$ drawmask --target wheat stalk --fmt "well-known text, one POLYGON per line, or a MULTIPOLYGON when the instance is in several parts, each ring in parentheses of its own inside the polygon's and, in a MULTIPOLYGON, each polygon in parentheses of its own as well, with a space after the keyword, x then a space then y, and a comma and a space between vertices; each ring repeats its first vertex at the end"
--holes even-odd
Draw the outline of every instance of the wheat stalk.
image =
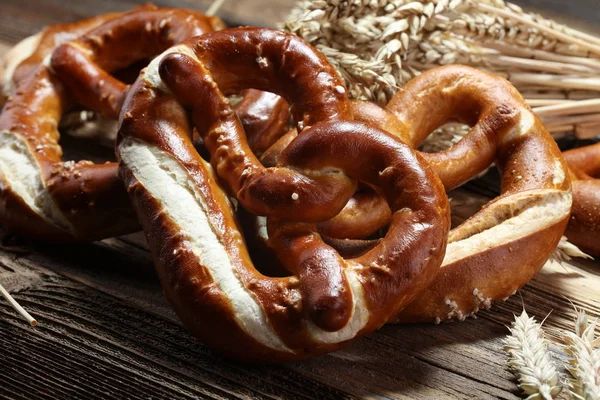
POLYGON ((504 349, 509 356, 508 365, 518 379, 520 387, 530 400, 539 399, 551 400, 561 392, 562 388, 559 381, 559 376, 548 351, 548 341, 544 336, 541 326, 533 317, 529 317, 524 309, 520 316, 516 316, 510 329, 511 334, 506 337, 504 349))
POLYGON ((0 283, 0 293, 9 303, 14 309, 16 311, 33 327, 37 326, 37 321, 17 302, 4 287, 0 283))
POLYGON ((580 400, 595 400, 600 399, 600 347, 600 337, 595 339, 595 333, 597 320, 590 321, 584 310, 577 310, 577 315, 575 322, 575 333, 569 332, 565 335, 564 339, 566 344, 565 350, 571 357, 569 361, 569 367, 567 368, 572 377, 569 383, 569 392, 572 398, 580 400))
POLYGON ((284 29, 297 34, 312 43, 330 59, 349 88, 352 97, 385 104, 404 83, 424 70, 440 65, 459 63, 474 66, 494 72, 508 79, 518 88, 554 134, 558 135, 570 130, 579 135, 589 136, 600 133, 600 111, 582 100, 597 99, 600 89, 600 39, 546 19, 539 15, 525 12, 519 6, 498 0, 317 0, 299 2, 284 25, 284 29), (557 124, 555 119, 569 116, 569 123, 557 124), (545 96, 550 102, 534 102, 538 97, 529 95, 545 96))

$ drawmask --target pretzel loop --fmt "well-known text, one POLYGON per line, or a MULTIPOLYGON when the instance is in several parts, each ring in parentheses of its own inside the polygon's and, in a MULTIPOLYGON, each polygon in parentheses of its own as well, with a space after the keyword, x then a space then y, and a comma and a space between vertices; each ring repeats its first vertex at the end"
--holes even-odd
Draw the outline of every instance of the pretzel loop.
POLYGON ((337 349, 354 338, 379 328, 433 278, 443 254, 449 221, 447 199, 439 182, 408 146, 375 127, 343 119, 348 116, 345 91, 329 64, 301 39, 281 32, 254 28, 239 28, 202 36, 168 50, 144 70, 127 96, 121 118, 117 151, 121 164, 121 173, 147 237, 164 290, 183 322, 207 343, 232 357, 269 362, 297 359, 337 349), (306 202, 329 209, 320 216, 331 215, 331 199, 320 192, 320 182, 313 177, 326 176, 333 183, 341 179, 342 205, 354 191, 356 179, 380 188, 394 213, 391 228, 381 244, 358 259, 344 259, 316 233, 315 218, 302 203, 306 202), (250 87, 271 91, 284 96, 305 128, 284 150, 275 169, 253 171, 258 162, 248 148, 245 136, 223 95, 250 87), (269 213, 268 227, 273 245, 291 276, 276 278, 261 275, 252 263, 228 201, 211 168, 193 148, 189 114, 210 153, 215 172, 224 179, 241 202, 269 213), (293 207, 272 205, 244 186, 268 176, 276 186, 265 189, 264 194, 291 198, 293 207), (308 186, 307 172, 317 184, 308 186), (315 80, 319 80, 318 92, 312 92, 315 80), (211 321, 211 329, 204 329, 205 321, 211 321))
POLYGON ((223 29, 224 25, 218 20, 193 11, 172 9, 157 10, 143 10, 127 14, 117 19, 110 20, 88 34, 59 46, 52 54, 51 67, 54 72, 68 87, 78 102, 88 108, 99 112, 107 118, 118 118, 128 86, 110 74, 142 60, 150 59, 173 45, 186 39, 219 29, 223 29))
POLYGON ((548 259, 560 239, 568 220, 572 198, 566 166, 554 141, 514 87, 503 79, 468 67, 448 66, 430 70, 409 82, 388 104, 387 109, 405 125, 406 130, 402 135, 416 148, 429 133, 450 120, 458 120, 474 126, 463 139, 446 151, 431 154, 421 153, 448 189, 460 185, 483 171, 494 161, 502 174, 501 195, 464 223, 450 232, 448 248, 440 272, 430 287, 421 293, 413 303, 400 313, 398 320, 405 321, 442 320, 456 318, 461 320, 483 308, 489 307, 492 301, 506 298, 530 280, 548 259))

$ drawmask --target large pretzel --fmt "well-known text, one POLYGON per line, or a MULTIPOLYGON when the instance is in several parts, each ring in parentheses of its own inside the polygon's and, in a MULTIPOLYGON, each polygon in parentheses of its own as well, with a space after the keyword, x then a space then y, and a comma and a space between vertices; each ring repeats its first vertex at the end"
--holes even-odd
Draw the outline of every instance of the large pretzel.
POLYGON ((446 66, 427 71, 407 84, 388 104, 387 109, 406 125, 409 142, 415 149, 436 128, 451 120, 456 120, 474 127, 463 139, 446 151, 422 155, 441 179, 447 189, 455 187, 474 177, 495 162, 501 173, 502 183, 500 196, 485 206, 478 213, 450 232, 447 251, 439 273, 433 283, 397 317, 399 321, 445 320, 453 318, 462 319, 490 306, 491 301, 507 298, 531 279, 545 263, 558 243, 568 221, 572 200, 570 182, 566 166, 554 141, 514 87, 502 78, 465 66, 446 66))
POLYGON ((337 349, 358 336, 377 329, 422 289, 436 272, 444 250, 449 219, 447 202, 441 184, 408 146, 370 125, 349 121, 347 91, 325 58, 298 37, 270 29, 240 28, 208 34, 169 49, 144 69, 127 97, 121 116, 117 153, 120 160, 121 173, 148 240, 165 293, 186 326, 205 342, 233 358, 269 362, 297 359, 337 349), (346 261, 320 239, 312 222, 335 215, 354 192, 356 178, 380 188, 394 213, 390 230, 379 246, 361 257, 346 261), (239 121, 224 96, 251 87, 276 93, 288 100, 301 134, 282 152, 277 167, 264 168, 250 151, 239 121), (264 276, 254 268, 223 189, 218 185, 212 169, 194 150, 189 116, 203 140, 215 171, 242 205, 269 217, 268 227, 274 248, 291 276, 280 278, 264 276))
POLYGON ((63 113, 72 102, 71 98, 74 94, 79 102, 109 117, 117 117, 127 86, 109 74, 140 60, 148 59, 182 40, 222 27, 219 21, 191 11, 168 9, 143 8, 112 18, 78 38, 60 45, 46 62, 37 65, 36 70, 18 82, 18 90, 9 99, 0 117, 0 180, 2 184, 0 195, 0 222, 12 231, 36 238, 57 240, 96 239, 133 230, 139 226, 117 173, 116 163, 96 164, 87 161, 63 163, 57 127, 63 113))
POLYGON ((596 256, 600 256, 600 180, 598 176, 600 172, 600 143, 587 146, 563 152, 563 156, 568 163, 571 173, 573 196, 573 203, 571 217, 566 231, 566 235, 570 241, 585 251, 596 256))

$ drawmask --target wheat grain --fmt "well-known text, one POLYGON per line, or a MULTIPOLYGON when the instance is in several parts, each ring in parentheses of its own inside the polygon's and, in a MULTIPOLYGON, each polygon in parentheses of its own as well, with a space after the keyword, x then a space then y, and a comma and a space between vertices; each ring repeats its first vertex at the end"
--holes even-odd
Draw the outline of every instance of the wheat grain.
POLYGON ((515 315, 515 319, 510 330, 511 334, 506 337, 504 349, 509 356, 508 365, 518 379, 520 388, 528 395, 527 399, 541 399, 550 400, 557 396, 562 390, 559 380, 559 376, 548 351, 548 341, 544 336, 541 326, 533 317, 529 317, 524 309, 520 316, 515 315))

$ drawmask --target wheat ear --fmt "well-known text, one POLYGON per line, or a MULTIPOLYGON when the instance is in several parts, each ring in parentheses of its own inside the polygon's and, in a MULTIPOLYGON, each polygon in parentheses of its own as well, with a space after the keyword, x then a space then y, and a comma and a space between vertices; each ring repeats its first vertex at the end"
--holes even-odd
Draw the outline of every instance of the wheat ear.
POLYGON ((566 344, 565 350, 570 356, 568 370, 572 377, 569 383, 569 393, 572 398, 579 400, 596 400, 600 399, 600 347, 600 337, 595 339, 595 331, 597 324, 597 320, 591 321, 586 314, 584 310, 577 310, 577 316, 575 320, 575 333, 569 332, 566 334, 564 339, 566 344))
POLYGON ((520 316, 516 316, 514 321, 509 329, 511 334, 506 337, 504 350, 509 354, 508 365, 519 381, 519 386, 527 396, 527 400, 541 399, 550 400, 556 397, 562 390, 557 371, 548 351, 548 341, 544 336, 541 326, 533 317, 529 317, 524 309, 520 316))

